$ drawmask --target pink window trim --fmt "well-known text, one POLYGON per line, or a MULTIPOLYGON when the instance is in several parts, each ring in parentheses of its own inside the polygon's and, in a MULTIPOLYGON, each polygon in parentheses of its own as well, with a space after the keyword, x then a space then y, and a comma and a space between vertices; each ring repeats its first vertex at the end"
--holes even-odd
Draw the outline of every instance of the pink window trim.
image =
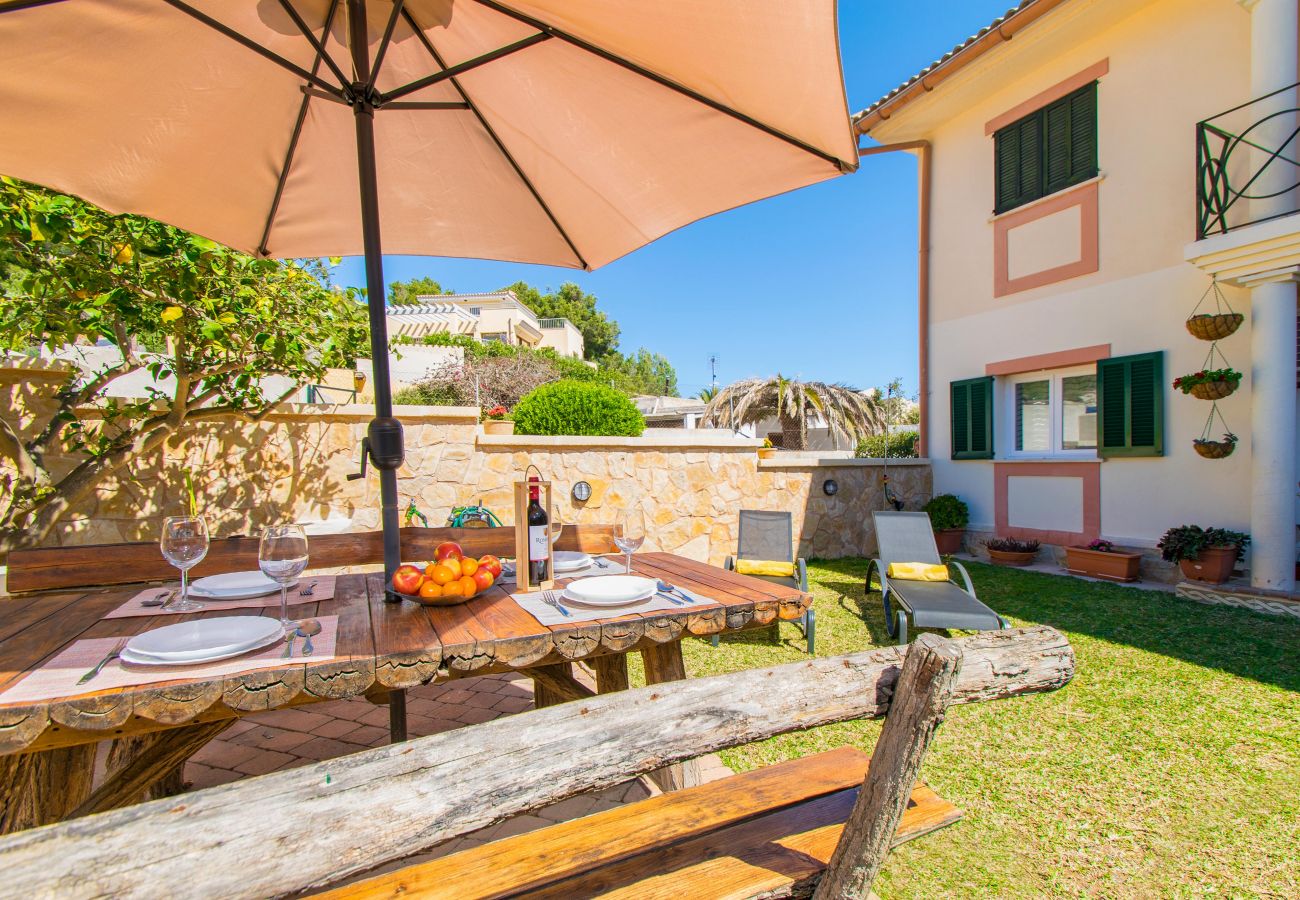
POLYGON ((984 374, 994 376, 1004 376, 1036 371, 1083 365, 1111 357, 1111 344, 1101 344, 987 363, 984 374))
POLYGON ((1099 270, 1098 183, 1094 181, 1078 188, 1053 195, 1025 209, 1009 212, 994 220, 994 297, 1000 297, 1095 272, 1099 270), (1015 228, 1075 206, 1080 207, 1080 242, 1079 257, 1076 261, 1013 279, 1009 278, 1008 233, 1015 228))
POLYGON ((1002 128, 1065 96, 1091 82, 1095 81, 1109 73, 1109 59, 1105 58, 1015 106, 985 123, 985 135, 991 135, 1002 128))
POLYGON ((1033 540, 1061 546, 1084 545, 1100 537, 1100 461, 1082 460, 1081 461, 994 463, 994 506, 995 528, 997 536, 1026 540, 1033 540), (1009 526, 1008 493, 1008 479, 1012 477, 1074 477, 1082 479, 1083 531, 1078 533, 1017 527, 1009 526))

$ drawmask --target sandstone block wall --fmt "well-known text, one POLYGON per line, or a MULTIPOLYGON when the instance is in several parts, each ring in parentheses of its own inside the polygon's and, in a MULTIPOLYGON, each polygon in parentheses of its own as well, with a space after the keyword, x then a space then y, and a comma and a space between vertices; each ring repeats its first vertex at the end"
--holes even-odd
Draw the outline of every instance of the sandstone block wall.
MULTIPOLYGON (((473 408, 399 407, 396 412, 406 425, 407 462, 398 474, 402 506, 412 497, 434 525, 443 524, 452 506, 483 503, 508 523, 513 519, 512 485, 532 463, 555 483, 554 494, 563 522, 612 523, 617 510, 631 503, 644 505, 650 530, 645 549, 665 550, 717 563, 735 550, 738 509, 782 509, 792 511, 801 555, 827 558, 868 554, 875 549, 869 512, 884 507, 881 461, 788 456, 759 460, 758 442, 715 431, 654 433, 638 438, 586 438, 483 435, 473 408), (588 481, 593 493, 586 503, 575 503, 570 492, 576 481, 588 481), (830 496, 823 490, 827 478, 837 481, 838 491, 830 496)), ((373 411, 367 406, 309 406, 288 404, 260 423, 234 421, 197 425, 109 479, 57 527, 50 544, 83 544, 156 539, 163 517, 185 511, 184 471, 192 472, 213 536, 256 534, 272 521, 299 520, 315 532, 368 531, 379 527, 378 476, 373 472, 364 480, 346 481, 359 467, 359 445, 373 411)), ((915 509, 931 495, 929 462, 894 460, 887 470, 893 490, 915 509)), ((16 428, 21 411, 37 407, 29 387, 0 380, 8 402, 0 411, 16 428)), ((73 462, 55 460, 56 471, 73 462)))

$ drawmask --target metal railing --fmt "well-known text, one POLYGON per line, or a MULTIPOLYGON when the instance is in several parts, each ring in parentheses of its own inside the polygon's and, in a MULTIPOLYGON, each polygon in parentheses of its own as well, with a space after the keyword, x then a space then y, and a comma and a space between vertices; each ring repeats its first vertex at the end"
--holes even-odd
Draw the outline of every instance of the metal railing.
POLYGON ((1300 163, 1296 159, 1296 138, 1300 128, 1293 125, 1284 136, 1270 134, 1276 127, 1269 124, 1284 116, 1300 119, 1300 108, 1277 109, 1256 119, 1260 106, 1280 94, 1296 90, 1297 82, 1197 123, 1197 239, 1287 215, 1297 210, 1289 209, 1252 218, 1249 201, 1277 197, 1300 188, 1300 163), (1278 182, 1290 185, 1273 190, 1278 182))
POLYGON ((563 328, 567 321, 565 318, 543 318, 538 320, 539 327, 543 329, 554 329, 563 328))
POLYGON ((309 383, 306 387, 306 403, 334 404, 341 401, 327 399, 322 393, 330 391, 348 395, 348 400, 342 402, 357 403, 358 390, 354 389, 309 383))

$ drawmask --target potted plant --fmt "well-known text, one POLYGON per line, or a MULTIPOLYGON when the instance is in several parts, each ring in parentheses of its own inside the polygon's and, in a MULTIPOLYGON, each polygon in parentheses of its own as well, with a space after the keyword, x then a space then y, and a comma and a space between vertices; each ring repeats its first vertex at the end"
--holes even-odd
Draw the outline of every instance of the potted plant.
POLYGON ((765 459, 773 457, 776 453, 776 449, 769 438, 764 438, 762 446, 758 449, 757 454, 760 459, 765 459))
POLYGON ((1174 388, 1203 400, 1215 400, 1224 398, 1234 393, 1243 377, 1242 373, 1230 367, 1217 369, 1203 370, 1176 378, 1173 383, 1174 388))
POLYGON ((991 559, 995 564, 1022 567, 1032 563, 1040 548, 1040 543, 1036 540, 1023 541, 1010 538, 993 538, 984 543, 991 559))
POLYGON ((1235 434, 1228 432, 1223 435, 1223 441, 1215 441, 1202 438, 1193 440, 1194 447, 1198 454, 1209 459, 1220 459, 1231 455, 1239 438, 1235 434))
POLYGON ((514 421, 510 419, 508 410, 503 405, 497 405, 486 411, 484 415, 483 425, 485 434, 509 435, 514 433, 514 421))
POLYGON ((969 509, 966 503, 954 495, 942 494, 932 498, 921 508, 929 515, 939 553, 948 555, 960 552, 963 545, 964 532, 969 520, 969 509))
POLYGON ((1215 584, 1220 584, 1226 581, 1250 541, 1249 534, 1218 528, 1206 529, 1193 525, 1173 527, 1167 531, 1158 544, 1166 561, 1177 562, 1187 579, 1215 584))
POLYGON ((1124 552, 1116 549, 1109 540, 1093 540, 1087 547, 1075 546, 1066 547, 1066 568, 1069 573, 1123 582, 1135 581, 1138 577, 1141 554, 1124 552))

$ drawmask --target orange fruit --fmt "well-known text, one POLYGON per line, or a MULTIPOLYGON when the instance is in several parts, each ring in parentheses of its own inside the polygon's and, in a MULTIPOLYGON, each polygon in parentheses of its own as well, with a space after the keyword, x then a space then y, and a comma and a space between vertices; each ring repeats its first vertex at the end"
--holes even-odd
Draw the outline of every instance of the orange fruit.
POLYGON ((463 558, 460 563, 463 576, 473 576, 479 567, 479 560, 472 558, 463 558))
POLYGON ((421 585, 418 596, 426 598, 434 598, 443 596, 443 588, 438 584, 433 581, 427 580, 421 585))
POLYGON ((451 568, 441 563, 431 565, 427 571, 428 576, 439 586, 445 586, 457 579, 456 575, 451 568))
POLYGON ((457 597, 461 596, 461 592, 459 580, 454 580, 442 587, 442 596, 447 597, 457 597))
POLYGON ((432 579, 434 570, 438 563, 432 563, 424 568, 423 572, 426 579, 432 579))
POLYGON ((474 596, 477 591, 477 585, 473 577, 469 576, 464 576, 459 579, 459 584, 462 595, 468 598, 474 596))
POLYGON ((462 570, 462 561, 457 558, 448 557, 440 562, 439 565, 446 567, 450 570, 455 578, 459 578, 464 574, 462 570))

